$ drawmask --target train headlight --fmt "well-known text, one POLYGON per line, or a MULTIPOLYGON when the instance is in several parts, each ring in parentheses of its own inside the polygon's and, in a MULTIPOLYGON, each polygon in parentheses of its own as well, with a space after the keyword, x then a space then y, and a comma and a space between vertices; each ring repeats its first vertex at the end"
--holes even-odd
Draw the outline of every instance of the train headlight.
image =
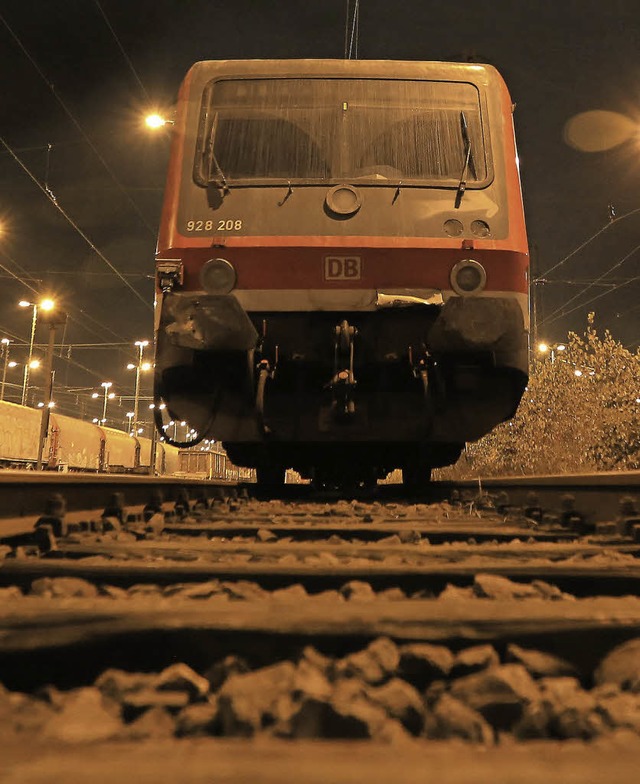
POLYGON ((228 294, 235 288, 237 280, 236 272, 231 263, 224 259, 218 258, 207 261, 203 266, 200 275, 201 282, 205 291, 210 294, 228 294))
POLYGON ((456 264, 453 268, 450 275, 451 285, 455 292, 462 296, 467 296, 479 293, 486 287, 486 272, 483 266, 474 260, 470 259, 464 259, 456 264))

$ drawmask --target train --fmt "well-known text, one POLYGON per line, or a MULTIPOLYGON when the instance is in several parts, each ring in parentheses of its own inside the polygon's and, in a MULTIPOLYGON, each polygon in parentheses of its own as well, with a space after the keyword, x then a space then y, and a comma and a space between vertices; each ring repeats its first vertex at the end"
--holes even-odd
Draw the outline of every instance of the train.
MULTIPOLYGON (((43 452, 43 467, 48 470, 126 473, 150 473, 152 446, 151 439, 130 435, 122 431, 56 413, 55 409, 50 412, 48 433, 43 452)), ((42 411, 6 401, 0 401, 0 467, 11 468, 35 468, 37 464, 42 411)), ((181 463, 178 448, 157 440, 154 474, 175 474, 180 471, 181 463)))
POLYGON ((162 401, 172 419, 186 420, 199 437, 220 440, 235 465, 255 468, 258 484, 275 487, 290 468, 321 486, 369 485, 398 468, 407 487, 419 488, 428 483, 433 468, 455 463, 464 447, 514 415, 528 380, 528 250, 510 94, 499 72, 489 64, 361 60, 214 60, 195 63, 186 75, 178 94, 156 259, 155 362, 154 390, 156 425, 162 430, 162 401))

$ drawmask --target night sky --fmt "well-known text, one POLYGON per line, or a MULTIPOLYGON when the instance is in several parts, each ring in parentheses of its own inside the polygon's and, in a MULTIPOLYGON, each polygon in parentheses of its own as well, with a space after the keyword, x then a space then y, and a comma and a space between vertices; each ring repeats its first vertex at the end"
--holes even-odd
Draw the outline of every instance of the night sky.
MULTIPOLYGON (((341 58, 344 54, 346 0, 260 2, 236 0, 0 0, 1 137, 40 184, 35 183, 5 147, 0 147, 0 336, 12 339, 11 358, 23 362, 30 331, 30 312, 17 307, 17 301, 52 294, 63 302, 70 316, 56 363, 56 387, 82 388, 80 403, 104 380, 112 380, 118 394, 131 395, 134 375, 124 369, 135 357, 134 340, 152 337, 154 251, 171 131, 152 134, 143 128, 142 118, 150 107, 170 111, 181 79, 192 63, 202 59, 251 58, 341 58), (56 209, 52 199, 63 209, 76 228, 56 209)), ((470 0, 446 2, 361 0, 358 49, 360 59, 468 60, 491 63, 501 71, 517 105, 515 118, 534 275, 548 282, 536 284, 539 338, 561 341, 570 329, 582 331, 589 310, 595 309, 599 329, 609 328, 621 342, 635 349, 639 339, 640 213, 618 220, 546 277, 545 273, 610 222, 609 204, 618 218, 640 207, 640 134, 609 150, 589 154, 572 148, 564 139, 565 123, 580 113, 597 109, 616 112, 640 123, 640 17, 636 0, 470 0), (611 272, 572 303, 568 301, 617 264, 611 272)), ((47 335, 41 324, 35 341, 42 345, 47 335)))

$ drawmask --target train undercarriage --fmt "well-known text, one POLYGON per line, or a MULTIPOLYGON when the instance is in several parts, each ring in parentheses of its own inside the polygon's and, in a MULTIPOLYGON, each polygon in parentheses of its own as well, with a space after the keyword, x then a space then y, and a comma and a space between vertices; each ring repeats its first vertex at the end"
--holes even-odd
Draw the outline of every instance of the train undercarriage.
POLYGON ((187 421, 200 437, 221 440, 234 464, 256 468, 259 483, 270 485, 281 483, 288 467, 320 485, 368 485, 400 467, 405 483, 416 487, 428 481, 432 468, 455 463, 466 441, 476 440, 515 411, 526 382, 526 338, 521 311, 514 300, 454 298, 443 306, 415 305, 356 312, 246 313, 228 301, 223 325, 210 317, 221 303, 206 303, 207 297, 183 299, 171 294, 163 307, 156 356, 156 393, 165 402, 172 417, 187 421))

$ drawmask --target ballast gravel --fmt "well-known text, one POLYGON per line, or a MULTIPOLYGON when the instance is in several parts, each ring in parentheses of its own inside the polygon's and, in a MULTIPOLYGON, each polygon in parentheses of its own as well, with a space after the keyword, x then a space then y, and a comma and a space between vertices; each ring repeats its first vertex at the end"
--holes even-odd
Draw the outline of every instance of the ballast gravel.
POLYGON ((456 739, 484 745, 540 739, 594 739, 622 731, 640 734, 640 638, 631 639, 608 652, 588 678, 573 677, 571 664, 549 653, 516 645, 507 645, 502 658, 492 645, 472 646, 456 651, 444 646, 421 643, 398 644, 382 636, 361 649, 340 657, 329 656, 308 645, 296 657, 253 669, 242 657, 226 656, 199 673, 182 661, 155 673, 107 669, 93 683, 63 692, 50 685, 33 694, 14 692, 0 685, 0 731, 5 739, 45 738, 68 744, 129 739, 212 736, 247 737, 372 739, 396 744, 414 738, 429 740, 456 739))

